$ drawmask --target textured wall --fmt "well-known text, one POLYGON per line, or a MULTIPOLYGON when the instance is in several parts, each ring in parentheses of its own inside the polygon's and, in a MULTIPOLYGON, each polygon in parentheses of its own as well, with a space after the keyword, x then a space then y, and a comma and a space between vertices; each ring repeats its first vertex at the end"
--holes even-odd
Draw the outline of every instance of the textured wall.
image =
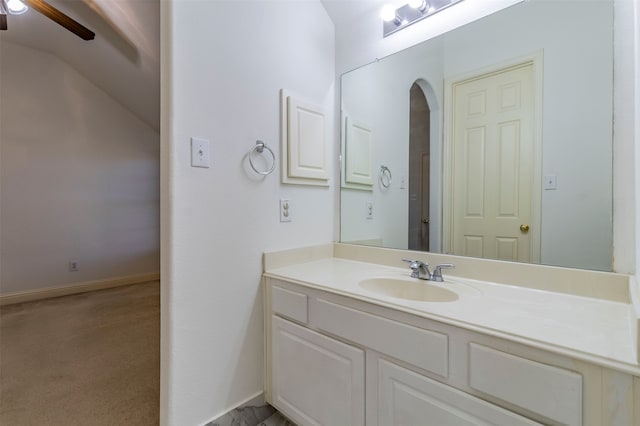
POLYGON ((56 56, 4 41, 1 46, 0 101, 2 112, 0 119, 1 179, 1 216, 2 249, 0 290, 3 294, 159 271, 159 134, 56 56), (68 260, 79 262, 79 272, 69 272, 68 260))
POLYGON ((163 5, 163 55, 171 58, 163 69, 165 104, 164 117, 167 133, 163 135, 163 193, 169 197, 163 205, 163 357, 163 423, 170 425, 192 425, 205 423, 261 392, 263 385, 263 314, 260 284, 263 251, 332 242, 333 236, 336 179, 332 177, 329 188, 282 185, 277 172, 263 178, 250 171, 245 156, 257 139, 263 140, 279 155, 279 90, 286 89, 315 104, 324 105, 330 115, 329 132, 330 158, 336 158, 334 134, 334 46, 333 25, 319 1, 179 1, 163 5), (209 139, 211 144, 211 168, 191 168, 189 140, 193 136, 209 139), (292 222, 279 223, 279 201, 282 197, 291 200, 292 222))

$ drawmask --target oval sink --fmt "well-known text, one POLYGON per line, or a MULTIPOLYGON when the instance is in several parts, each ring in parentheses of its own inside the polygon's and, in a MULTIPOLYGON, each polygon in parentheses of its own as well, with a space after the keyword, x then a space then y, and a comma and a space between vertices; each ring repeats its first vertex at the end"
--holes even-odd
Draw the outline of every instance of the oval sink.
POLYGON ((364 289, 373 292, 386 296, 410 300, 433 302, 448 302, 457 300, 458 296, 455 292, 429 284, 426 280, 407 280, 392 278, 373 278, 364 280, 359 282, 359 286, 364 289))

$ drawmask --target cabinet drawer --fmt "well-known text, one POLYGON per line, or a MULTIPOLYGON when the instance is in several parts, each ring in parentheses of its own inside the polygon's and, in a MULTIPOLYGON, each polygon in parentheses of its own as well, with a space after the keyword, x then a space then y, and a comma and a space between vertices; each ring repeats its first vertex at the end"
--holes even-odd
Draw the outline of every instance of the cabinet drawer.
POLYGON ((271 294, 272 308, 273 312, 292 319, 305 324, 308 322, 308 308, 307 295, 277 286, 276 284, 272 286, 271 294))
POLYGON ((385 425, 401 424, 406 425, 467 425, 526 426, 541 425, 531 420, 525 418, 456 389, 401 367, 385 360, 378 359, 378 425, 385 425))
POLYGON ((470 359, 469 368, 469 386, 486 394, 531 411, 563 424, 572 425, 582 425, 582 376, 576 373, 495 350, 486 346, 470 343, 469 354, 470 359))
POLYGON ((311 305, 310 321, 313 326, 337 336, 344 338, 446 378, 448 374, 448 335, 415 327, 373 315, 321 299, 314 299, 311 305))

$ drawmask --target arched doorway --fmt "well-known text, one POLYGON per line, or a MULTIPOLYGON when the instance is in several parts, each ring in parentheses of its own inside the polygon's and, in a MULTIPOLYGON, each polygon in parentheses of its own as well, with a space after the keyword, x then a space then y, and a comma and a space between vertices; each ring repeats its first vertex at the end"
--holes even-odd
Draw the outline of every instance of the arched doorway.
POLYGON ((430 234, 430 160, 431 156, 430 143, 431 124, 430 119, 430 109, 424 92, 416 81, 410 88, 409 143, 409 210, 408 237, 408 249, 414 250, 428 251, 430 234))

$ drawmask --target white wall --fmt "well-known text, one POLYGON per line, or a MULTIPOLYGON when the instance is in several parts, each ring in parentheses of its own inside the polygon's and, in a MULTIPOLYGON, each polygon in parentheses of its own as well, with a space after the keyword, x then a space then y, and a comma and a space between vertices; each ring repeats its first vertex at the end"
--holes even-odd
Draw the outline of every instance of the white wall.
MULTIPOLYGON (((611 269, 612 219, 612 123, 611 116, 612 94, 612 18, 610 5, 603 2, 585 2, 579 10, 581 18, 575 18, 576 2, 537 0, 517 5, 412 48, 415 57, 422 58, 418 66, 408 66, 416 61, 404 51, 344 75, 343 80, 354 80, 349 76, 362 74, 369 68, 395 62, 396 75, 392 76, 393 82, 386 81, 368 85, 370 90, 389 90, 391 85, 406 96, 394 107, 387 101, 373 104, 384 112, 402 110, 408 103, 408 90, 403 87, 420 78, 433 83, 441 105, 443 93, 439 85, 443 78, 454 78, 499 63, 540 51, 544 54, 543 133, 543 156, 542 173, 558 175, 558 190, 542 192, 542 239, 541 260, 543 264, 606 270, 611 269), (431 52, 433 43, 444 43, 441 61, 431 52), (442 62, 443 70, 428 69, 435 62, 442 62), (544 22, 545 31, 540 31, 540 22, 544 22), (408 69, 415 69, 413 74, 406 75, 408 69)), ((406 113, 392 120, 374 120, 376 124, 391 121, 396 125, 391 133, 402 138, 408 128, 406 113)), ((357 41, 351 37, 351 48, 340 48, 345 57, 358 56, 357 41)), ((397 205, 407 203, 401 199, 393 205, 398 215, 391 223, 402 223, 397 205)), ((440 160, 436 152, 432 157, 432 169, 440 165, 440 160)), ((375 52, 370 40, 362 40, 362 45, 375 52)), ((350 206, 349 198, 343 196, 342 208, 350 206)), ((378 50, 385 50, 384 41, 379 41, 378 50)), ((618 116, 617 125, 624 123, 624 117, 618 116)), ((618 51, 620 58, 629 53, 618 51)), ((432 194, 440 193, 437 185, 432 194)), ((440 203, 434 203, 437 210, 441 208, 440 203)), ((632 79, 626 78, 625 83, 633 83, 632 79)), ((337 34, 341 34, 342 27, 338 27, 337 34)), ((618 148, 626 146, 623 141, 618 148)))
POLYGON ((616 1, 615 6, 615 22, 614 33, 616 56, 614 82, 615 93, 614 100, 614 135, 617 142, 614 147, 613 170, 613 208, 614 226, 613 269, 618 272, 627 273, 635 273, 636 240, 632 237, 636 232, 635 213, 634 144, 629 142, 634 140, 634 131, 640 124, 633 121, 638 112, 634 97, 627 95, 638 89, 635 61, 635 53, 636 43, 634 33, 634 21, 635 17, 634 2, 630 1, 616 1))
MULTIPOLYGON (((627 174, 627 185, 635 183, 634 189, 635 201, 629 203, 628 209, 631 211, 630 215, 636 218, 633 223, 635 232, 630 234, 635 234, 634 242, 624 245, 635 248, 635 267, 636 283, 640 286, 640 273, 638 266, 640 263, 640 160, 640 84, 635 84, 634 91, 634 137, 629 139, 634 141, 632 149, 634 153, 634 169, 627 174)), ((630 13, 633 24, 632 32, 628 35, 634 42, 632 48, 634 61, 634 72, 631 74, 635 82, 640 81, 640 0, 632 0, 633 9, 630 13)), ((620 226, 624 226, 623 222, 620 226)))
POLYGON ((3 108, 0 120, 1 162, 1 250, 1 290, 3 294, 67 285, 94 280, 159 272, 159 134, 66 64, 50 54, 8 42, 2 42, 0 102, 3 108), (73 259, 79 263, 79 272, 68 272, 68 262, 73 259))
MULTIPOLYGON (((336 180, 332 179, 330 188, 282 185, 276 172, 264 178, 257 177, 248 167, 245 156, 258 138, 279 153, 279 89, 287 89, 334 111, 334 27, 318 1, 185 1, 163 2, 163 58, 163 95, 166 102, 163 106, 163 163, 162 178, 163 192, 168 198, 163 201, 163 294, 163 314, 162 423, 168 425, 194 425, 204 423, 260 392, 263 387, 263 314, 260 282, 263 251, 332 242, 334 220, 336 180), (189 141, 194 135, 211 141, 211 168, 191 168, 189 141), (279 223, 279 198, 290 198, 292 206, 292 223, 279 223)), ((337 158, 332 137, 330 158, 337 158)), ((335 127, 332 119, 330 124, 333 136, 335 127)))
POLYGON ((465 0, 454 7, 446 9, 431 17, 410 26, 386 38, 382 37, 382 26, 380 15, 379 3, 375 2, 369 12, 348 21, 343 21, 336 25, 336 70, 338 75, 397 52, 431 38, 500 10, 524 0, 465 0))

